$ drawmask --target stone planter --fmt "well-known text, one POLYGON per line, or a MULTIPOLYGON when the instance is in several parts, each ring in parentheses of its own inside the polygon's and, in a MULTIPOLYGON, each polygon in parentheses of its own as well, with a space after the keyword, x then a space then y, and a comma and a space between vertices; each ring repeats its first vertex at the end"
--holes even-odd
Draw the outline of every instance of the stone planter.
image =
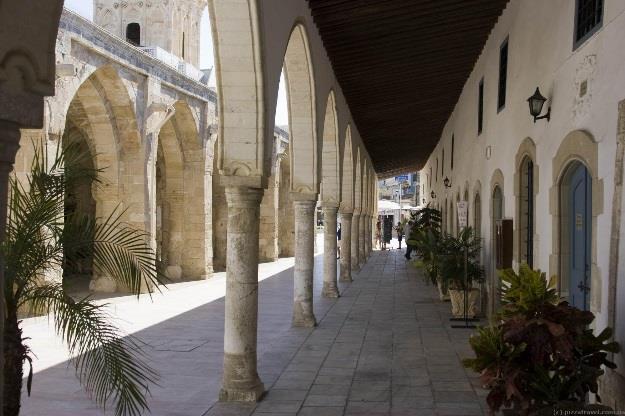
MULTIPOLYGON (((452 311, 452 315, 457 318, 464 317, 464 308, 465 302, 464 298, 465 292, 460 290, 453 290, 449 289, 449 295, 451 299, 452 311)), ((477 289, 472 289, 468 291, 468 317, 473 318, 477 315, 479 310, 478 306, 479 290, 477 289)))

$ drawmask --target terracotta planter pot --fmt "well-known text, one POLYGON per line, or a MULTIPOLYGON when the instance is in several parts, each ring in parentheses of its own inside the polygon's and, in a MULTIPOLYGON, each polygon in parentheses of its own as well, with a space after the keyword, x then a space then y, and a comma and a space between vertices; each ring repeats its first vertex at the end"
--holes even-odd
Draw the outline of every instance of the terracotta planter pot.
MULTIPOLYGON (((451 299, 452 309, 452 315, 457 318, 464 317, 464 308, 465 302, 464 298, 465 292, 460 290, 451 290, 450 288, 449 293, 451 299)), ((468 317, 473 318, 478 314, 479 310, 478 306, 479 290, 477 289, 472 289, 468 291, 468 317)))

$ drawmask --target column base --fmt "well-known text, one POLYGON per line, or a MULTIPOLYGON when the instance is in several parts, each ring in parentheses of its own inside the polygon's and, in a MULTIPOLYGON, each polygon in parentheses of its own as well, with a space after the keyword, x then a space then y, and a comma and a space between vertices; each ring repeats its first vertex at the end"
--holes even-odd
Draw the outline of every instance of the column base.
POLYGON ((224 367, 223 386, 220 391, 219 396, 219 400, 225 402, 256 402, 264 395, 264 386, 256 372, 256 358, 255 353, 243 355, 224 353, 224 367))
POLYGON ((337 287, 333 284, 329 284, 326 282, 324 282, 322 292, 322 296, 328 298, 336 298, 340 297, 340 295, 337 287))
POLYGON ((315 317, 311 310, 311 308, 303 305, 295 301, 294 306, 292 322, 292 326, 296 327, 311 328, 317 326, 317 322, 315 317))
POLYGON ((264 385, 259 380, 259 384, 248 389, 234 389, 222 388, 219 393, 219 401, 224 402, 258 402, 263 396, 265 394, 264 385))
POLYGON ((361 268, 359 264, 355 265, 353 263, 351 270, 354 272, 359 272, 361 268))
POLYGON ((340 276, 340 279, 338 279, 342 282, 350 283, 354 281, 353 280, 350 275, 346 276, 340 276))

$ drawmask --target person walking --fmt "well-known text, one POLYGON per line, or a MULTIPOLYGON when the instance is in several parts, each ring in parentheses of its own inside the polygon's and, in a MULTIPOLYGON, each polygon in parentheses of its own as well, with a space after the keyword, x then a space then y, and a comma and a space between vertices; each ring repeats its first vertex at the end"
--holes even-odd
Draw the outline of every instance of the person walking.
POLYGON ((396 227, 395 228, 399 245, 398 249, 401 249, 402 242, 403 230, 401 224, 401 222, 398 222, 396 227))
POLYGON ((341 224, 339 223, 336 231, 338 244, 337 245, 337 259, 340 259, 341 257, 341 224))
POLYGON ((413 221, 408 221, 404 227, 404 233, 406 241, 406 252, 405 256, 407 260, 411 260, 411 254, 413 249, 412 245, 407 242, 412 239, 412 231, 413 221))
POLYGON ((376 245, 378 249, 381 249, 381 222, 379 218, 376 225, 376 245))

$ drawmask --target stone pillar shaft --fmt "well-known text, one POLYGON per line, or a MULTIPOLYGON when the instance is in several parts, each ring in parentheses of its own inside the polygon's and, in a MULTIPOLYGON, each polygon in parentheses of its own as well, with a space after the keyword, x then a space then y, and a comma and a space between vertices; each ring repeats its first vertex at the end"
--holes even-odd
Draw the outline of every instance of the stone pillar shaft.
POLYGON ((366 224, 366 215, 361 213, 359 220, 359 247, 358 252, 359 264, 362 269, 366 261, 365 250, 365 246, 366 224))
POLYGON ((295 222, 295 251, 294 284, 293 326, 304 327, 312 327, 316 325, 316 321, 313 310, 313 287, 314 253, 315 226, 314 221, 316 204, 316 200, 294 200, 295 222))
POLYGON ((322 295, 325 297, 334 298, 339 297, 337 278, 337 237, 336 233, 337 227, 337 219, 338 207, 323 206, 324 228, 324 278, 322 295))
POLYGON ((227 187, 226 192, 228 211, 227 267, 225 308, 224 353, 224 367, 223 384, 220 393, 220 401, 256 401, 261 397, 264 387, 257 373, 257 353, 258 289, 258 259, 260 203, 263 195, 263 190, 244 187, 227 187))
POLYGON ((365 219, 365 257, 368 258, 370 254, 371 242, 371 216, 366 214, 365 219))
MULTIPOLYGON (((19 125, 15 123, 0 120, 0 242, 3 242, 5 238, 8 198, 8 187, 9 175, 13 168, 15 160, 15 156, 19 148, 19 144, 21 135, 19 125)), ((5 285, 4 278, 4 258, 0 252, 0 299, 4 300, 4 289, 5 285)), ((4 368, 4 341, 0 338, 0 368, 4 368)), ((4 333, 5 312, 3 306, 0 310, 0 333, 4 333)), ((0 372, 0 387, 4 387, 4 372, 0 372)), ((0 409, 3 409, 3 398, 2 391, 0 391, 0 409)))
POLYGON ((355 211, 352 218, 351 241, 351 270, 356 272, 360 270, 359 247, 359 240, 361 239, 360 232, 360 213, 355 211))
POLYGON ((351 271, 351 236, 352 212, 341 212, 341 247, 340 270, 340 281, 352 282, 351 271))

